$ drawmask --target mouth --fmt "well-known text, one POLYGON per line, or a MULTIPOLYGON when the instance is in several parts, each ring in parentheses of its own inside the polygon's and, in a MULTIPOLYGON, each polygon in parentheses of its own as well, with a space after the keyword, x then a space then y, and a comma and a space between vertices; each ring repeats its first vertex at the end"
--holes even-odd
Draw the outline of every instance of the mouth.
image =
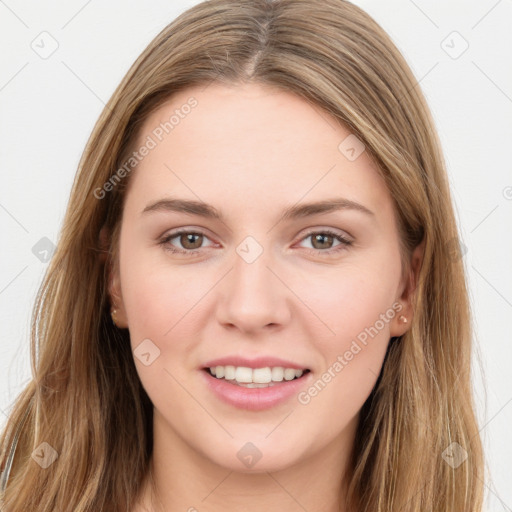
POLYGON ((232 385, 247 388, 265 388, 279 386, 287 382, 303 379, 310 371, 308 368, 303 369, 289 368, 278 366, 255 368, 240 366, 225 365, 227 366, 215 366, 202 368, 206 373, 217 380, 223 381, 232 385))

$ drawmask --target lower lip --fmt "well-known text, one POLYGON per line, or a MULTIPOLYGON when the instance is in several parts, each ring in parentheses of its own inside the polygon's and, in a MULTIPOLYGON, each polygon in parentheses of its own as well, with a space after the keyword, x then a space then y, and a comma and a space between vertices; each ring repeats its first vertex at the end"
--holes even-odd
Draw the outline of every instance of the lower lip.
POLYGON ((218 379, 214 377, 206 370, 202 370, 203 376, 210 390, 221 400, 237 408, 256 411, 263 410, 276 406, 285 402, 298 393, 307 383, 311 377, 311 372, 304 373, 300 378, 289 381, 283 381, 272 386, 264 388, 248 388, 232 384, 224 379, 218 379))

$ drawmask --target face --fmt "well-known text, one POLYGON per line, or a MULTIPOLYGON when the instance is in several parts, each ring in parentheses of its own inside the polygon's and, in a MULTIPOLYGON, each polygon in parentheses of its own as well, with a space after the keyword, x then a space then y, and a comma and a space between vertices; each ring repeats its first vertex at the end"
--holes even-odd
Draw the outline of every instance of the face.
POLYGON ((399 315, 411 316, 406 284, 402 278, 397 223, 390 192, 360 142, 326 113, 293 94, 257 85, 232 86, 214 85, 183 90, 146 120, 136 148, 149 147, 132 173, 123 211, 119 245, 119 264, 109 286, 118 312, 118 325, 128 328, 138 374, 155 408, 155 429, 210 463, 240 471, 280 470, 329 450, 344 449, 353 437, 359 411, 377 380, 390 337, 406 332, 399 315))

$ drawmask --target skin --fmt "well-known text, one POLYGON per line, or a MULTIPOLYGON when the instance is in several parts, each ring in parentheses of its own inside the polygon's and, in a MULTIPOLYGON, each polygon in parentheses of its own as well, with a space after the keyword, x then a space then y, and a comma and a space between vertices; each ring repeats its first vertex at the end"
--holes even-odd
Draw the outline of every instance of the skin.
POLYGON ((340 505, 345 493, 347 462, 354 440, 360 409, 376 383, 390 337, 402 335, 409 327, 413 315, 410 298, 422 253, 417 249, 412 256, 410 273, 402 277, 397 224, 391 195, 366 151, 352 162, 337 147, 351 132, 324 112, 292 94, 256 84, 231 86, 213 84, 181 91, 147 119, 138 137, 141 143, 193 95, 199 104, 139 163, 132 175, 123 211, 118 264, 111 272, 109 287, 112 302, 118 310, 118 327, 129 329, 132 349, 148 338, 161 352, 148 367, 134 356, 138 374, 154 406, 154 445, 152 467, 156 496, 145 482, 137 511, 238 511, 286 511, 332 512, 345 509, 340 505), (263 411, 246 411, 221 402, 204 384, 200 369, 206 361, 228 355, 270 355, 294 361, 311 369, 309 386, 324 374, 360 334, 398 301, 402 308, 308 404, 301 404, 295 395, 285 403, 263 411), (348 209, 278 222, 285 207, 336 197, 351 199, 370 209, 374 215, 348 209), (222 212, 224 221, 173 211, 142 212, 147 205, 169 196, 207 202, 222 212), (264 252, 250 265, 235 250, 248 235, 255 239, 264 252), (263 456, 252 468, 247 468, 236 455, 249 440, 263 456), (195 240, 177 236, 165 244, 158 243, 176 227, 205 234, 195 240), (315 243, 314 235, 328 228, 352 241, 349 247, 330 237, 315 243), (171 253, 165 246, 184 251, 200 247, 194 256, 171 253), (399 315, 405 315, 409 323, 399 322, 399 315))

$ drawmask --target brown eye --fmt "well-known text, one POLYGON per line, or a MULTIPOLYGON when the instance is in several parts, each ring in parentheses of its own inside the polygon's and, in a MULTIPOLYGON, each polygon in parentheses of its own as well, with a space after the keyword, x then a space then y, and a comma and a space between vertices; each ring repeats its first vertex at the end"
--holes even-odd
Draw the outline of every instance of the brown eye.
POLYGON ((185 249, 189 249, 191 250, 200 248, 202 244, 203 240, 203 235, 196 233, 186 233, 179 235, 179 239, 181 246, 185 249))
POLYGON ((306 247, 307 250, 316 254, 322 254, 326 256, 333 255, 340 252, 350 246, 353 242, 342 234, 326 229, 310 232, 301 240, 306 241, 310 244, 310 248, 306 247))
POLYGON ((323 233, 318 234, 310 235, 312 240, 312 244, 315 249, 330 249, 335 238, 331 235, 323 233))
POLYGON ((205 234, 198 232, 185 230, 181 230, 167 235, 161 239, 160 244, 167 250, 173 253, 186 256, 189 255, 193 255, 200 251, 204 248, 212 245, 211 242, 205 246, 203 245, 205 241, 209 241, 209 238, 205 234))

